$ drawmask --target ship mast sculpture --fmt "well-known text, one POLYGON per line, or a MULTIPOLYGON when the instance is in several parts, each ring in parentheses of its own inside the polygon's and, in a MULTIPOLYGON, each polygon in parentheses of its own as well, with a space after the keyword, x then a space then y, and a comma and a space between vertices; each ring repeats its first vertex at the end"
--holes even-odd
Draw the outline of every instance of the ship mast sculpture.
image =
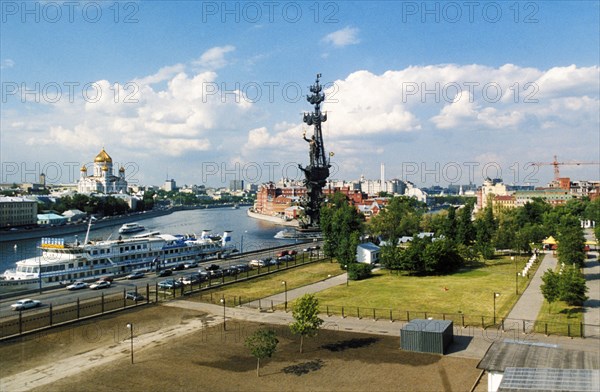
POLYGON ((325 95, 321 93, 322 87, 319 82, 321 74, 317 74, 316 83, 310 87, 311 95, 307 95, 307 101, 315 107, 313 113, 304 113, 303 118, 303 122, 310 126, 314 126, 314 132, 309 140, 304 132, 303 139, 309 144, 310 164, 304 168, 299 164, 299 168, 304 172, 305 178, 304 182, 306 189, 306 195, 302 203, 305 210, 305 218, 301 223, 301 230, 319 231, 320 209, 323 198, 323 188, 326 184, 329 173, 330 164, 329 159, 326 155, 323 140, 321 123, 327 121, 327 113, 321 113, 320 106, 325 99, 325 95))

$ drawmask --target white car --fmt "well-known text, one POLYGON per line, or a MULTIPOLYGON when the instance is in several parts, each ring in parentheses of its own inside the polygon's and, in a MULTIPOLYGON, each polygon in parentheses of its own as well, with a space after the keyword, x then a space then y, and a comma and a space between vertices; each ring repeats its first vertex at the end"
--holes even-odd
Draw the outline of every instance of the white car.
POLYGON ((90 289, 94 290, 98 289, 109 288, 111 284, 107 281, 97 281, 89 286, 90 289))
POLYGON ((75 282, 72 284, 67 286, 66 289, 69 290, 76 290, 83 289, 88 287, 88 284, 84 282, 78 281, 79 282, 75 282))
POLYGON ((249 265, 252 267, 262 267, 266 266, 266 262, 263 260, 259 260, 255 259, 255 260, 250 261, 249 265))
POLYGON ((11 308, 16 311, 19 310, 23 310, 31 308, 33 308, 41 306, 41 302, 37 300, 28 299, 18 300, 15 304, 11 304, 11 308))

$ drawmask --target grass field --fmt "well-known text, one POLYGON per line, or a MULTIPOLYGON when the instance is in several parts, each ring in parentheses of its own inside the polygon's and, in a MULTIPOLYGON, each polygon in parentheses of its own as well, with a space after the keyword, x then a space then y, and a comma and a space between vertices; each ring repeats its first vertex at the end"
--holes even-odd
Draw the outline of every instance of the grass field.
MULTIPOLYGON (((517 299, 516 289, 521 294, 526 288, 530 278, 516 277, 516 271, 521 271, 527 260, 524 256, 513 261, 506 255, 451 275, 422 277, 391 274, 387 271, 377 271, 372 278, 361 281, 350 281, 349 286, 340 286, 318 293, 317 297, 322 305, 329 305, 332 312, 338 313, 341 306, 346 307, 346 312, 353 311, 357 307, 363 308, 392 309, 396 312, 404 313, 408 311, 414 315, 410 318, 423 317, 426 311, 430 317, 445 314, 462 314, 468 316, 476 316, 476 321, 467 321, 468 323, 481 322, 481 316, 487 317, 486 323, 493 321, 494 309, 494 293, 500 293, 496 298, 496 312, 497 320, 507 316, 517 299)), ((530 277, 535 273, 531 270, 530 277)))
POLYGON ((220 298, 224 295, 228 305, 234 305, 233 297, 242 297, 242 302, 247 302, 279 293, 283 292, 284 288, 281 282, 286 281, 288 290, 326 279, 329 275, 334 276, 344 273, 337 262, 322 261, 301 266, 272 274, 245 282, 241 282, 230 286, 220 287, 203 293, 201 298, 197 296, 192 297, 192 300, 206 300, 212 294, 214 299, 220 298))
MULTIPOLYGON (((542 333, 546 332, 564 335, 579 335, 581 324, 583 321, 583 306, 571 306, 563 301, 557 301, 551 304, 544 300, 542 307, 536 319, 536 331, 542 333)), ((557 265, 557 271, 559 268, 557 265)))

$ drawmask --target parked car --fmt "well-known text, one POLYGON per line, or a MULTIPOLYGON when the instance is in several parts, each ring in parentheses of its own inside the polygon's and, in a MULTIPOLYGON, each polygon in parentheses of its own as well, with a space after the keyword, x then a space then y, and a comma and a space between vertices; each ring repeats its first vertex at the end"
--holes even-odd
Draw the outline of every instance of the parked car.
POLYGON ((146 275, 142 272, 138 271, 136 272, 134 272, 128 275, 127 276, 126 278, 130 280, 135 279, 139 279, 144 277, 146 275))
POLYGON ((185 269, 185 264, 181 263, 178 264, 171 268, 173 272, 174 271, 179 271, 185 269))
POLYGON ((288 250, 288 255, 295 256, 297 253, 297 251, 292 249, 293 250, 288 250))
POLYGON ((238 270, 239 273, 245 272, 251 269, 249 265, 247 264, 239 264, 234 267, 238 270))
POLYGON ((194 261, 192 262, 188 262, 184 263, 184 267, 187 269, 191 268, 195 268, 198 267, 198 263, 194 261))
POLYGON ((98 282, 103 281, 107 282, 112 283, 114 279, 112 276, 103 276, 98 279, 98 282))
POLYGON ((200 282, 200 278, 199 274, 192 274, 182 278, 181 281, 184 285, 188 285, 195 284, 199 282, 200 282))
POLYGON ((97 281, 89 286, 90 289, 94 290, 108 288, 111 286, 111 283, 107 281, 97 281))
POLYGON ((141 301, 145 299, 145 298, 142 294, 135 292, 127 292, 126 295, 126 299, 128 299, 138 302, 136 301, 141 301))
POLYGON ((75 282, 72 284, 67 286, 66 289, 69 290, 76 290, 83 289, 88 287, 88 284, 84 282, 80 281, 76 282, 75 282))
POLYGON ((282 256, 277 259, 279 261, 283 261, 283 262, 287 261, 291 261, 295 258, 292 255, 288 254, 282 256))
POLYGON ((158 283, 158 287, 162 289, 171 289, 180 287, 184 284, 178 280, 172 279, 167 279, 169 280, 165 280, 158 283))
POLYGON ((11 308, 16 311, 19 310, 24 310, 41 306, 41 302, 37 300, 29 299, 22 299, 11 305, 11 308))
POLYGON ((208 271, 214 271, 220 269, 220 266, 216 264, 211 264, 211 265, 204 268, 208 271))
POLYGON ((288 250, 283 250, 279 252, 276 255, 276 257, 280 258, 281 257, 289 255, 288 250))
POLYGON ((164 277, 171 276, 172 274, 172 270, 168 269, 163 269, 165 270, 158 271, 157 274, 158 277, 164 277))
POLYGON ((263 260, 255 259, 251 261, 250 260, 249 266, 255 268, 262 267, 266 266, 266 262, 263 260))

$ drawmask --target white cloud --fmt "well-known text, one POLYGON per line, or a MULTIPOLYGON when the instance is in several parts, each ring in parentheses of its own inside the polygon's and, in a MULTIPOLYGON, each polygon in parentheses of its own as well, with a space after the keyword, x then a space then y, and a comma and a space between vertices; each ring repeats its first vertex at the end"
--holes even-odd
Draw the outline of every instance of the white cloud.
POLYGON ((344 28, 331 33, 322 38, 322 41, 326 43, 332 44, 337 47, 342 47, 359 43, 360 41, 358 37, 359 29, 348 26, 344 28))
POLYGON ((225 45, 227 46, 215 47, 211 48, 206 51, 201 55, 199 59, 193 62, 193 64, 201 67, 207 69, 215 70, 221 68, 229 64, 225 57, 226 54, 234 51, 235 47, 231 45, 225 45))
POLYGON ((15 63, 14 60, 10 59, 5 59, 0 62, 0 69, 6 69, 14 67, 15 63))

